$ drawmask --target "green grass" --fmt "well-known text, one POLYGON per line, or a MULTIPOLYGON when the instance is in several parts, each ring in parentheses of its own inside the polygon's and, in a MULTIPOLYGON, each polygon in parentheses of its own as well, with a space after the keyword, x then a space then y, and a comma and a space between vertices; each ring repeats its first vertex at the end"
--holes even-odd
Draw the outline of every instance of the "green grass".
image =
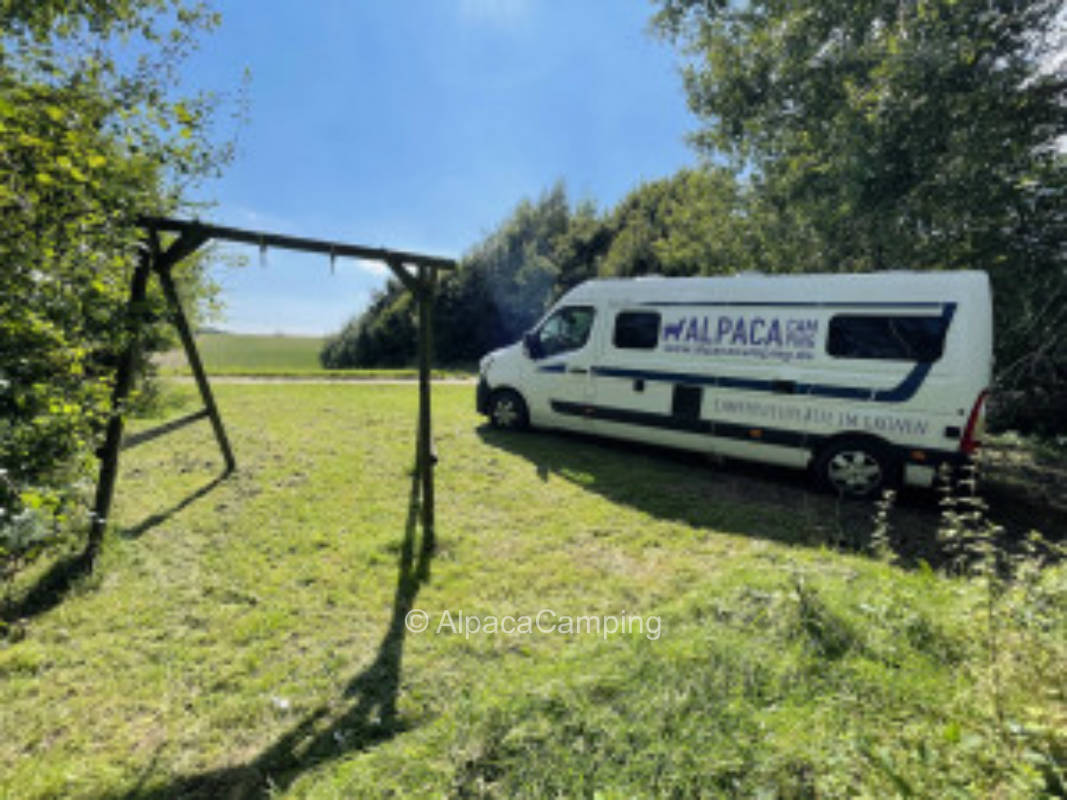
MULTIPOLYGON (((305 369, 268 368, 248 369, 244 368, 222 368, 208 371, 209 378, 254 378, 288 380, 379 381, 405 380, 417 380, 419 370, 411 368, 305 369)), ((433 369, 430 376, 436 380, 469 380, 474 378, 474 373, 461 369, 433 369)), ((192 375, 188 369, 164 371, 164 377, 172 377, 178 375, 192 375)))
MULTIPOLYGON (((870 508, 838 505, 785 474, 766 480, 751 470, 717 469, 695 458, 550 434, 506 435, 480 428, 470 386, 435 386, 438 550, 423 556, 410 503, 416 393, 413 386, 219 385, 216 390, 240 466, 235 474, 213 485, 221 463, 206 423, 124 453, 112 531, 97 570, 53 608, 26 621, 24 638, 0 646, 0 798, 340 797, 1034 797, 1057 788, 1067 754, 1067 574, 1062 567, 999 602, 997 660, 989 656, 984 584, 827 549, 826 541, 861 544, 869 534, 870 508), (602 615, 660 619, 660 635, 406 633, 402 622, 409 607, 425 610, 436 628, 443 615, 602 615)), ((929 536, 930 510, 907 508, 892 517, 904 536, 929 536)))
MULTIPOLYGON (((206 370, 211 376, 307 379, 374 380, 415 379, 418 373, 416 368, 323 369, 318 357, 325 339, 321 337, 250 335, 223 333, 206 333, 196 336, 197 346, 206 370)), ((184 353, 180 348, 159 356, 158 363, 161 374, 166 376, 191 374, 184 353)), ((434 378, 469 378, 473 373, 472 369, 437 369, 433 371, 434 378)))
MULTIPOLYGON (((282 373, 316 371, 321 369, 318 357, 325 339, 320 337, 218 333, 207 333, 196 336, 198 349, 206 369, 214 373, 236 372, 248 374, 264 370, 282 373)), ((181 348, 163 356, 162 366, 164 370, 189 371, 181 348)))

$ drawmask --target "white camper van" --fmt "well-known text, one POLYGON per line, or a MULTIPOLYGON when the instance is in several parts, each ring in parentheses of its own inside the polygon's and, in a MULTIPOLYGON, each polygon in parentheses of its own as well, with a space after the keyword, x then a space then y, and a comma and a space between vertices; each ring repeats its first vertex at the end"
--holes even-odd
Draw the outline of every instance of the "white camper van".
POLYGON ((818 482, 844 496, 868 497, 897 482, 929 486, 941 462, 956 462, 976 448, 992 366, 992 309, 989 282, 985 272, 961 271, 769 276, 747 274, 729 277, 608 279, 585 282, 567 293, 519 343, 490 353, 481 360, 476 407, 499 428, 547 427, 571 430, 813 470, 818 482))

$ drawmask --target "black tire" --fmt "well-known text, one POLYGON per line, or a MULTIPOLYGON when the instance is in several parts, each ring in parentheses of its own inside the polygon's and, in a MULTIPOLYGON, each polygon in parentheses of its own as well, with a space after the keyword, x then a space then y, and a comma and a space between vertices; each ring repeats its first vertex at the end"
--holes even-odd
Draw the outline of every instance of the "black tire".
POLYGON ((529 425, 529 417, 527 407, 521 395, 510 389, 501 389, 492 393, 489 400, 488 409, 488 416, 493 427, 503 430, 525 430, 529 425))
POLYGON ((819 453, 813 465, 815 478, 820 487, 833 494, 850 499, 870 499, 879 497, 886 488, 895 488, 899 481, 899 467, 887 447, 877 441, 863 438, 848 438, 833 442, 819 453))

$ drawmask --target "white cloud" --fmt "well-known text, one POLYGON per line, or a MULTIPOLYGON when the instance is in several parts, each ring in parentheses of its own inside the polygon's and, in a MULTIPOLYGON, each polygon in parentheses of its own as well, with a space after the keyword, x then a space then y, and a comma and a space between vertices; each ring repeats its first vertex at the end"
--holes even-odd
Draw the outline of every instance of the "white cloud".
POLYGON ((243 228, 250 228, 258 231, 282 234, 293 234, 296 230, 295 223, 286 218, 268 213, 264 213, 248 207, 239 206, 234 209, 237 217, 236 222, 228 222, 226 213, 221 216, 223 226, 228 224, 243 228))
MULTIPOLYGON (((395 273, 383 262, 378 260, 343 257, 338 257, 335 264, 335 270, 351 274, 350 270, 379 278, 386 277, 393 277, 395 273)), ((408 273, 414 276, 416 271, 410 266, 404 266, 408 273)))
POLYGON ((365 259, 352 259, 352 263, 360 270, 376 276, 383 276, 390 275, 393 273, 386 264, 380 261, 365 259))

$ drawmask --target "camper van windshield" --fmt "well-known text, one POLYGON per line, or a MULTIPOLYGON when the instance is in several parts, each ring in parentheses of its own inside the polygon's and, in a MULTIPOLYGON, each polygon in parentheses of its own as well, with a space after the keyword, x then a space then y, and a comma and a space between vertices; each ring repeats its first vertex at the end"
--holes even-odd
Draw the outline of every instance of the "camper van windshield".
POLYGON ((550 356, 563 352, 580 349, 588 340, 595 314, 594 308, 587 306, 572 306, 560 309, 550 316, 538 331, 539 351, 536 355, 541 358, 550 356))

